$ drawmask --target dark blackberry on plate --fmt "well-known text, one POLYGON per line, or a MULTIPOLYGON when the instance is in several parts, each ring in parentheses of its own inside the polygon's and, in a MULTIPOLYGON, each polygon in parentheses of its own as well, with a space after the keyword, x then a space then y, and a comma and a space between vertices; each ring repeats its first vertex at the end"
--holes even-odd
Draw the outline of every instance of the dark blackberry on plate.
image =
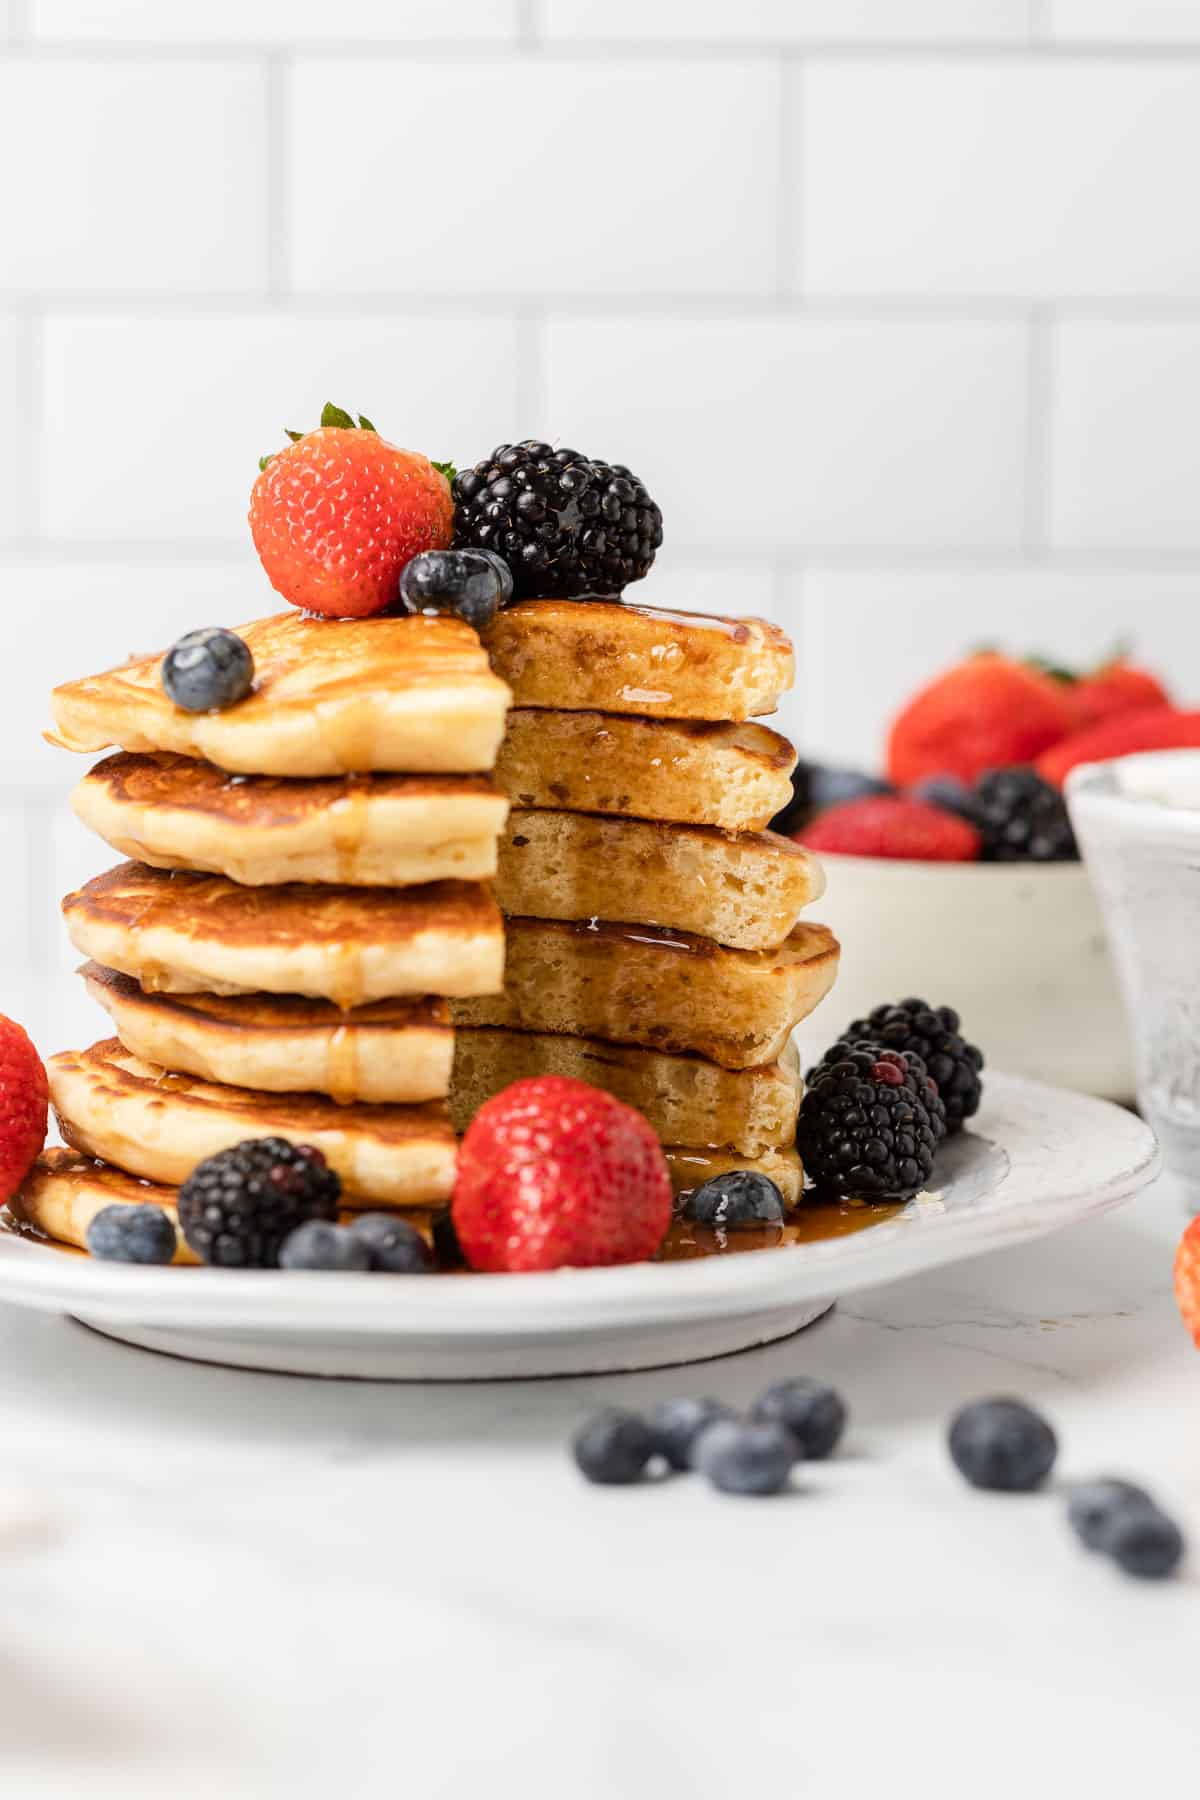
POLYGON ((1079 852, 1068 812, 1061 792, 1029 767, 1013 767, 984 773, 976 784, 972 820, 982 837, 981 860, 1003 862, 1029 861, 1039 863, 1078 860, 1079 852))
POLYGON ((511 568, 515 598, 618 596, 627 585, 645 576, 662 541, 662 514, 641 480, 627 468, 533 439, 498 446, 489 458, 457 475, 451 488, 455 504, 454 548, 478 548, 498 553, 511 568))
POLYGON ((895 1003, 879 1005, 865 1018, 852 1021, 839 1044, 826 1054, 825 1062, 835 1060, 840 1046, 865 1039, 885 1049, 916 1054, 936 1085, 945 1110, 947 1135, 956 1133, 978 1109, 982 1093, 980 1073, 984 1066, 983 1052, 962 1037, 958 1012, 947 1006, 934 1007, 914 996, 895 1003))
POLYGON ((931 1177, 936 1148, 945 1130, 944 1106, 918 1057, 863 1044, 850 1047, 813 1070, 800 1110, 796 1143, 806 1174, 817 1186, 833 1194, 879 1200, 907 1200, 921 1190, 931 1177))
POLYGON ((248 1139, 199 1163, 179 1190, 177 1206, 180 1227, 189 1246, 204 1262, 230 1268, 277 1267, 282 1242, 308 1220, 336 1220, 341 1182, 318 1149, 279 1138, 248 1139))

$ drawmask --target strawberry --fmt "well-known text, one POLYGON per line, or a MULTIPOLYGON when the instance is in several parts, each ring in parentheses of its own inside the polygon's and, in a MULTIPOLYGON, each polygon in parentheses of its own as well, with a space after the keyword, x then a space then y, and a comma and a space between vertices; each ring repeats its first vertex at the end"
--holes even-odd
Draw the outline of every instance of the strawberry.
POLYGON ((660 1246, 672 1216, 672 1190, 667 1163, 655 1133, 639 1112, 603 1091, 568 1077, 544 1076, 519 1080, 488 1101, 475 1116, 461 1144, 452 1207, 452 1222, 470 1266, 485 1271, 530 1271, 634 1262, 649 1259, 660 1246))
POLYGON ((895 786, 908 787, 929 776, 953 775, 968 782, 989 769, 1027 764, 1071 732, 1075 719, 1068 687, 1045 672, 993 652, 983 652, 954 667, 926 686, 899 714, 892 725, 888 747, 888 773, 895 786))
POLYGON ((1171 704, 1166 690, 1154 675, 1131 664, 1122 658, 1117 658, 1088 675, 1080 677, 1069 689, 1078 729, 1082 729, 1118 714, 1171 704))
POLYGON ((17 1191, 44 1144, 47 1130, 48 1090, 46 1071, 32 1043, 23 1029, 12 1020, 0 1014, 0 1203, 6 1202, 17 1191))
POLYGON ((1069 771, 1080 764, 1105 760, 1147 750, 1200 747, 1200 711, 1182 711, 1162 705, 1116 715, 1072 735, 1039 758, 1036 766, 1043 779, 1060 786, 1069 771))
POLYGON ((361 414, 358 425, 342 410, 327 404, 320 428, 307 434, 289 433, 293 441, 280 452, 263 459, 250 501, 249 520, 254 543, 272 586, 293 605, 333 617, 362 617, 381 612, 397 600, 402 569, 418 552, 450 546, 454 510, 447 471, 421 454, 391 446, 361 414))
POLYGON ((1174 1265, 1174 1288, 1180 1314, 1196 1345, 1200 1350, 1200 1217, 1196 1217, 1187 1228, 1179 1244, 1174 1265))
POLYGON ((978 859, 981 846, 980 833, 965 820, 924 802, 895 796, 874 796, 846 802, 821 813, 796 835, 796 841, 813 850, 856 856, 942 862, 960 862, 978 859))

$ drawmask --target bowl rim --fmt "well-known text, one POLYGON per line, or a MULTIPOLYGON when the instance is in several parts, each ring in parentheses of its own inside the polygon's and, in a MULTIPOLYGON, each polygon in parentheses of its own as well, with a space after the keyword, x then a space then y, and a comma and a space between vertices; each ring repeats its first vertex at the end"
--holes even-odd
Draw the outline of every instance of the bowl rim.
POLYGON ((1082 861, 1077 858, 1048 862, 1017 861, 1005 862, 975 859, 956 861, 857 855, 818 848, 811 853, 824 865, 849 865, 877 870, 905 871, 912 875, 938 872, 950 879, 975 880, 992 879, 1002 874, 1027 878, 1034 875, 1064 881, 1070 875, 1077 880, 1084 867, 1082 861))

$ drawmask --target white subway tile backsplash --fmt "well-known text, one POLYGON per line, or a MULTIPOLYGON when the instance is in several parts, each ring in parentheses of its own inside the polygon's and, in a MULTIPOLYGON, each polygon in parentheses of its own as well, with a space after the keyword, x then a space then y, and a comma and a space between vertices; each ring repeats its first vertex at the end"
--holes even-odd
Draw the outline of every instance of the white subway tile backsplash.
POLYGON ((506 40, 516 35, 517 0, 437 0, 340 0, 335 9, 325 0, 194 0, 189 5, 169 0, 154 5, 145 0, 28 0, 31 30, 35 39, 87 43, 185 44, 202 42, 340 46, 358 41, 383 43, 428 40, 506 40))
POLYGON ((284 443, 283 427, 310 428, 327 398, 370 415, 385 435, 441 459, 473 460, 511 432, 517 409, 516 330, 507 320, 458 318, 449 310, 432 317, 384 319, 267 316, 125 318, 53 316, 46 326, 43 452, 43 514, 46 531, 54 538, 247 542, 246 509, 260 454, 284 443), (129 407, 131 392, 153 397, 153 405, 129 407))
POLYGON ((241 559, 229 563, 188 560, 129 563, 100 561, 9 558, 0 561, 0 591, 7 616, 20 618, 16 676, 10 671, 0 715, 0 783, 70 788, 86 768, 83 759, 45 744, 41 733, 50 725, 49 692, 56 684, 114 666, 130 657, 163 651, 183 631, 207 624, 235 625, 282 608, 248 545, 241 559))
POLYGON ((1114 43, 1133 47, 1165 43, 1193 43, 1200 40, 1200 0, 1044 0, 1047 8, 1046 34, 1066 41, 1114 43))
POLYGON ((21 329, 17 318, 0 313, 0 540, 7 536, 14 536, 26 526, 21 499, 23 488, 21 464, 27 453, 28 424, 21 398, 23 389, 21 360, 24 353, 21 329))
POLYGON ((0 1013, 6 1013, 3 992, 28 970, 32 952, 31 920, 34 901, 33 886, 28 877, 27 826, 25 804, 20 797, 0 791, 0 867, 4 872, 3 910, 0 914, 0 1013))
POLYGON ((898 709, 923 683, 977 647, 990 644, 1017 655, 1038 652, 1079 668, 1096 666, 1122 641, 1168 681, 1178 699, 1200 704, 1200 641, 1194 624, 1200 609, 1200 574, 1149 569, 1074 571, 1031 569, 988 571, 959 568, 939 570, 813 570, 793 582, 794 604, 801 620, 801 744, 808 753, 869 768, 881 767, 887 727, 898 709))
POLYGON ((1049 540, 1056 549, 1085 547, 1200 551, 1200 324, 1193 322, 1105 322, 1065 319, 1056 330, 1048 514, 1049 540))
POLYGON ((1000 323, 912 321, 869 322, 787 317, 711 320, 606 319, 552 321, 546 333, 544 430, 633 466, 664 505, 668 547, 766 550, 829 546, 1016 546, 1022 529, 1027 344, 1022 327, 1000 323))
POLYGON ((266 200, 264 91, 261 71, 244 64, 169 60, 129 64, 14 55, 0 58, 0 205, 0 291, 151 293, 262 290, 266 274, 266 200))
POLYGON ((898 61, 822 60, 795 74, 804 127, 795 139, 796 279, 814 294, 1051 297, 1058 295, 1161 296, 1200 295, 1200 237, 1185 225, 1183 172, 1200 162, 1200 64, 1042 59, 923 59, 898 61))
POLYGON ((527 59, 502 62, 330 62, 303 56, 296 64, 289 98, 292 244, 291 277, 300 293, 382 292, 489 295, 604 294, 761 295, 775 280, 775 204, 778 176, 777 76, 761 59, 656 63, 527 59), (354 130, 313 129, 314 119, 353 118, 354 130))
POLYGON ((550 41, 651 41, 669 43, 736 41, 799 44, 818 42, 904 43, 934 41, 1000 43, 1025 40, 1029 26, 1029 0, 745 0, 733 7, 728 0, 560 0, 539 0, 539 28, 550 41))

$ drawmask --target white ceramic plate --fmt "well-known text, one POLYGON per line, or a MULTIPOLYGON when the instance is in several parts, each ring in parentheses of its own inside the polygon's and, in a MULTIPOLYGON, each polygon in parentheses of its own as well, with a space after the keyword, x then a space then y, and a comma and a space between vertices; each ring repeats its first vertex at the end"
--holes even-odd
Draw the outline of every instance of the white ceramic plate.
POLYGON ((690 1261, 512 1276, 424 1278, 140 1268, 106 1264, 0 1232, 0 1300, 70 1314, 98 1330, 142 1347, 206 1361, 293 1373, 422 1380, 573 1374, 653 1367, 719 1355, 784 1337, 817 1319, 838 1297, 1000 1246, 1033 1238, 1126 1201, 1157 1174, 1159 1154, 1152 1134, 1136 1116, 1102 1101, 989 1072, 984 1106, 969 1132, 944 1150, 937 1174, 939 1201, 920 1200, 898 1217, 849 1236, 808 1244, 690 1261))

